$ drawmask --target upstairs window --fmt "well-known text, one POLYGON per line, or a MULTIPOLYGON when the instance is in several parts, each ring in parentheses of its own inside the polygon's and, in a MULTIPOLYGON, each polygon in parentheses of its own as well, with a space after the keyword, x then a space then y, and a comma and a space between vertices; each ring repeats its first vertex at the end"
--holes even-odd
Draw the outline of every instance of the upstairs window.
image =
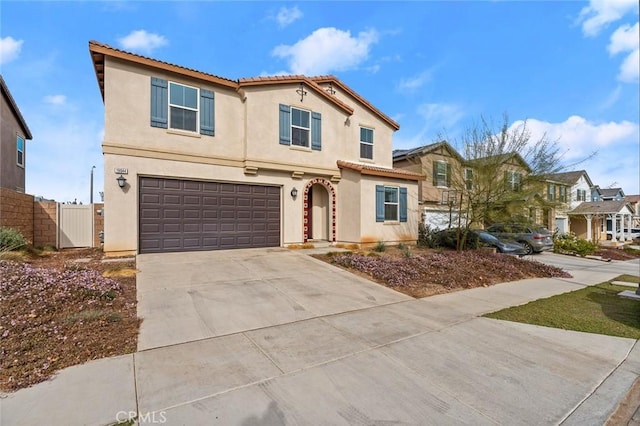
POLYGON ((310 112, 296 108, 291 108, 291 144, 295 146, 309 147, 310 139, 310 112))
POLYGON ((566 187, 564 186, 560 186, 559 189, 559 201, 562 202, 566 202, 566 187))
POLYGON ((312 112, 289 106, 290 105, 279 104, 279 143, 282 145, 305 147, 311 147, 311 150, 321 150, 321 114, 316 112, 312 112))
POLYGON ((25 167, 25 160, 24 156, 25 144, 24 138, 18 135, 17 138, 16 142, 17 154, 17 165, 21 167, 25 167))
POLYGON ((513 191, 520 191, 522 183, 522 174, 517 172, 511 171, 505 171, 505 181, 507 188, 513 191))
POLYGON ((465 187, 467 191, 472 191, 473 189, 473 169, 467 168, 466 167, 464 176, 465 180, 465 187))
POLYGON ((191 132, 198 132, 203 135, 215 136, 215 92, 202 88, 192 87, 158 78, 151 77, 151 126, 160 128, 181 130, 191 132))
POLYGON ((576 191, 576 201, 586 201, 586 190, 578 189, 576 191))
POLYGON ((360 131, 360 158, 365 159, 373 159, 373 151, 374 133, 373 129, 366 128, 361 126, 360 131))
POLYGON ((451 165, 443 161, 433 161, 433 185, 437 187, 450 187, 451 181, 451 165))
POLYGON ((553 184, 548 184, 547 187, 547 197, 548 201, 555 201, 555 185, 553 184))
POLYGON ((170 113, 169 128, 197 132, 198 112, 198 89, 191 87, 171 82, 169 85, 169 103, 170 113))

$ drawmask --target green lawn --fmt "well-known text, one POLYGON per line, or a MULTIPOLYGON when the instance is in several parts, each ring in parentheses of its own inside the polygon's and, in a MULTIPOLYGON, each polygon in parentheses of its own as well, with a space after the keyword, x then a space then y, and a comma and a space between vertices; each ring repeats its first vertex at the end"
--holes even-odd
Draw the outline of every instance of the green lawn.
MULTIPOLYGON (((510 308, 484 315, 485 317, 571 330, 637 339, 640 339, 640 301, 619 297, 618 293, 625 290, 634 290, 634 287, 616 286, 607 282, 575 291, 532 302, 525 305, 510 308)), ((610 281, 619 281, 638 282, 639 277, 624 275, 610 281)))

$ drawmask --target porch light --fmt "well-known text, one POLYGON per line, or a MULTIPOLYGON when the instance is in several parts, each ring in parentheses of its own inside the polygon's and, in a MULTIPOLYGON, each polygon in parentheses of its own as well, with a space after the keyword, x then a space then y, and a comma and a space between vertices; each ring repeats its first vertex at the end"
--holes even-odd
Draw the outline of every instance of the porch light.
POLYGON ((116 178, 118 185, 120 188, 124 188, 126 184, 126 180, 127 181, 125 177, 122 176, 124 175, 121 175, 117 178, 116 178))
POLYGON ((295 187, 293 188, 292 189, 290 193, 291 196, 294 200, 297 196, 298 192, 296 188, 295 187))

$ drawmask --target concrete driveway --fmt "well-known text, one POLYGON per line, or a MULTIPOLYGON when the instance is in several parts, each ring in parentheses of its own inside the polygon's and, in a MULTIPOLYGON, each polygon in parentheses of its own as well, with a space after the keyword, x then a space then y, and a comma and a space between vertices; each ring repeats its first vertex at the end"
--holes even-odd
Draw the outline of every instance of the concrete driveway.
POLYGON ((640 375, 640 345, 634 340, 560 330, 482 318, 481 314, 590 285, 595 273, 600 281, 640 270, 638 262, 579 262, 547 253, 532 260, 558 264, 564 262, 576 278, 526 280, 414 300, 294 251, 277 249, 138 256, 139 315, 144 317, 138 353, 94 362, 64 370, 56 379, 0 399, 0 424, 106 424, 125 419, 128 412, 138 413, 139 423, 249 425, 323 424, 551 424, 602 425, 640 375))

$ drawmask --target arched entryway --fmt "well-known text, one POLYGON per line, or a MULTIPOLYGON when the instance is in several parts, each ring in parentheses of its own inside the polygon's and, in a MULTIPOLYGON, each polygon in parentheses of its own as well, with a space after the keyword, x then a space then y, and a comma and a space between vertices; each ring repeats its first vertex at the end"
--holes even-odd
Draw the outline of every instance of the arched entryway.
POLYGON ((303 197, 304 209, 304 242, 311 240, 336 241, 336 202, 335 189, 327 179, 317 178, 308 182, 304 189, 303 197))

